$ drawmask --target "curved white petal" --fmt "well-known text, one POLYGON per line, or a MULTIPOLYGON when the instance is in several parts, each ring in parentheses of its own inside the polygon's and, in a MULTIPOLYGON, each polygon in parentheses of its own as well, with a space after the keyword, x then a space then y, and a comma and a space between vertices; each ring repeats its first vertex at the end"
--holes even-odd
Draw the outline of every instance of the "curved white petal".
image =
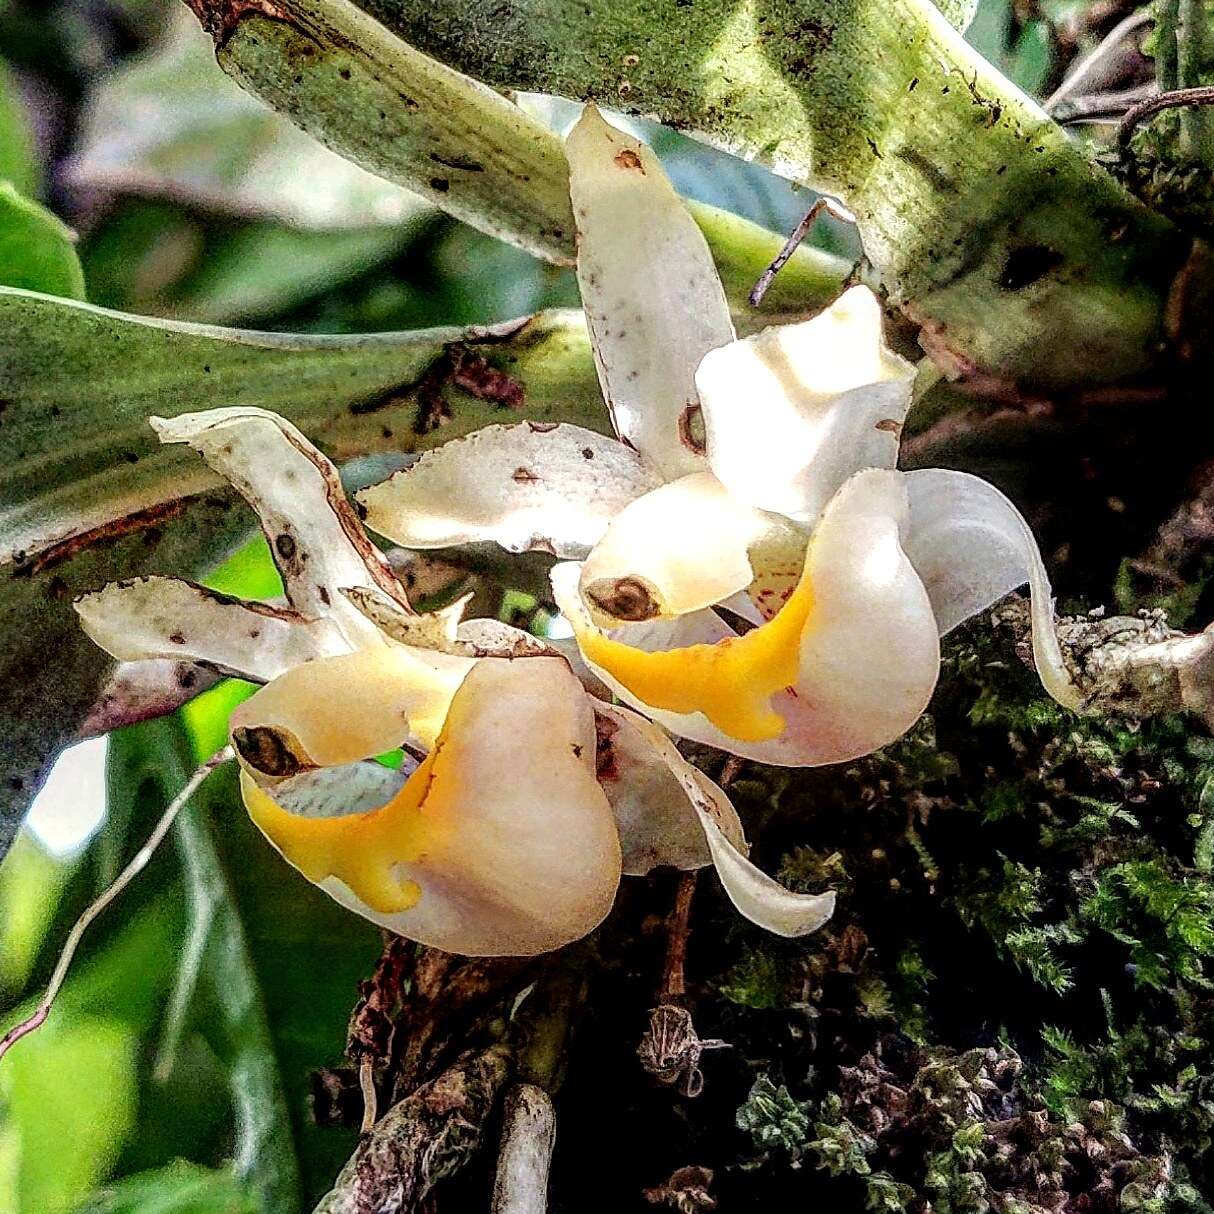
POLYGON ((582 557, 599 540, 612 518, 629 503, 660 483, 657 476, 635 452, 619 442, 574 425, 528 423, 489 426, 423 454, 414 464, 356 495, 371 529, 406 547, 424 549, 491 540, 512 553, 538 549, 563 557, 582 557))
POLYGON ((835 909, 835 894, 833 890, 818 895, 796 893, 787 889, 756 867, 731 844, 716 824, 705 816, 702 820, 715 867, 726 891, 734 905, 746 918, 775 934, 787 937, 799 937, 817 930, 829 920, 835 909))
POLYGON ((695 473, 659 487, 628 505, 620 512, 582 566, 580 591, 604 624, 686 614, 718 603, 753 584, 758 566, 773 553, 792 555, 800 572, 806 537, 781 518, 753 509, 735 497, 710 473, 695 473))
POLYGON ((187 442, 248 501, 258 514, 283 580, 287 599, 294 608, 307 616, 332 618, 353 647, 382 642, 379 632, 340 592, 346 587, 376 587, 408 608, 404 593, 384 557, 369 541, 345 495, 335 468, 292 424, 270 412, 253 407, 233 407, 150 420, 162 442, 187 442))
POLYGON ((309 767, 349 763, 374 756, 407 743, 425 748, 433 745, 459 687, 476 662, 474 658, 428 650, 386 645, 294 666, 234 709, 229 721, 232 740, 244 765, 263 779, 279 779, 309 767))
POLYGON ((967 473, 938 469, 925 469, 905 473, 910 505, 910 521, 903 543, 928 592, 942 635, 995 603, 1010 591, 1027 582, 1031 593, 1032 640, 1035 663, 1044 687, 1063 706, 1078 709, 1082 698, 1065 666, 1054 623, 1052 591, 1035 537, 1022 515, 1008 498, 988 482, 967 473))
POLYGON ((600 704, 600 778, 612 799, 611 779, 604 779, 603 720, 613 723, 616 731, 606 739, 606 761, 617 768, 614 807, 625 851, 625 873, 645 872, 656 864, 667 863, 686 868, 699 868, 711 859, 732 902, 745 917, 776 934, 789 937, 805 935, 824 925, 834 911, 834 891, 819 895, 793 893, 765 874, 746 858, 740 824, 725 791, 685 760, 662 730, 645 718, 624 708, 600 704), (668 787, 673 777, 682 792, 682 797, 673 796, 668 787), (695 810, 695 819, 686 811, 695 810))
POLYGON ((713 861, 699 814, 707 813, 736 849, 746 850, 740 821, 726 793, 707 776, 686 762, 661 731, 639 714, 622 707, 595 702, 598 730, 597 768, 599 781, 611 804, 620 836, 624 874, 640 876, 662 865, 688 870, 699 869, 713 861))
POLYGON ((656 156, 646 145, 606 123, 595 107, 587 105, 565 144, 571 171, 571 195, 578 232, 578 278, 603 391, 618 434, 670 479, 705 468, 697 426, 696 368, 707 352, 734 339, 728 305, 705 239, 670 184, 656 156))
POLYGON ((99 591, 81 596, 74 605, 86 634, 100 647, 122 662, 158 657, 197 661, 225 674, 260 682, 269 682, 292 667, 320 657, 343 653, 348 647, 338 630, 327 620, 307 620, 298 613, 260 603, 243 602, 184 580, 162 577, 147 577, 125 582, 111 583, 99 591))
POLYGON ((293 865, 344 905, 385 928, 431 946, 466 955, 530 955, 557 948, 590 932, 611 909, 620 875, 620 845, 610 809, 595 776, 595 726, 589 702, 561 659, 533 658, 512 661, 485 659, 470 673, 454 699, 434 751, 397 791, 391 777, 363 776, 351 782, 351 802, 364 806, 377 779, 391 798, 376 809, 337 816, 305 816, 288 808, 332 809, 332 788, 301 798, 296 777, 285 805, 245 775, 241 787, 253 821, 293 865))
POLYGON ((903 473, 870 469, 851 478, 828 505, 810 543, 804 573, 796 591, 772 621, 740 637, 656 653, 643 653, 623 629, 610 636, 595 626, 576 591, 577 566, 556 566, 552 576, 555 599, 572 626, 587 664, 621 698, 674 733, 754 759, 780 765, 809 766, 844 761, 873 751, 904 733, 926 707, 939 671, 939 649, 935 619, 925 590, 899 542, 909 514, 903 473))
POLYGON ((708 458, 714 474, 739 498, 753 506, 812 524, 831 497, 852 474, 864 468, 892 468, 896 465, 901 427, 911 401, 914 368, 884 346, 880 305, 871 291, 858 285, 844 293, 830 308, 807 322, 770 328, 705 355, 696 376, 706 429, 708 458))

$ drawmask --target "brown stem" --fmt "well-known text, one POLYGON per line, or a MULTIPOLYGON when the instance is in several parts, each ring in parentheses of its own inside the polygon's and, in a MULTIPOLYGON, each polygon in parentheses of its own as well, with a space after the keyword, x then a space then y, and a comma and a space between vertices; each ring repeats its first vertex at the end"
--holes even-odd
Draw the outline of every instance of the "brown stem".
POLYGON ((690 911, 696 885, 697 874, 694 870, 681 874, 673 910, 668 923, 667 947, 659 996, 659 1003, 681 1002, 686 998, 685 965, 690 927, 690 911))
POLYGON ((1190 88, 1171 90, 1137 104, 1127 111, 1118 129, 1117 146, 1124 153, 1135 130, 1141 123, 1167 109, 1214 105, 1214 86, 1200 86, 1190 88))

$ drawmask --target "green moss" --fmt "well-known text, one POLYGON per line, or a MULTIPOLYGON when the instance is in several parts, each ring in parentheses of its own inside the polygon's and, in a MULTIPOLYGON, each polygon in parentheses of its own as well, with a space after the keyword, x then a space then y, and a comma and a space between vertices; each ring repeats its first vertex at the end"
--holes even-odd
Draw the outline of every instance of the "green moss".
POLYGON ((981 620, 946 643, 942 682, 928 714, 901 742, 841 770, 778 774, 752 766, 735 798, 782 878, 798 889, 838 889, 837 915, 823 931, 801 942, 776 941, 742 927, 730 928, 718 986, 739 1012, 728 1028, 740 1056, 764 1059, 738 1120, 771 1156, 764 1169, 800 1160, 799 1190, 850 1210, 1012 1211, 1069 1208, 1080 1194, 1100 1196, 1092 1210, 1195 1210, 1214 1182, 1209 1160, 1214 1119, 1214 909, 1214 745, 1177 717, 1136 724, 1075 717, 1048 701, 1001 624, 981 620), (774 1064, 797 1085, 791 1091, 766 1077, 774 1064))
POLYGON ((806 1148, 810 1123, 808 1105, 795 1099, 784 1085, 775 1083, 764 1073, 756 1078, 745 1103, 737 1110, 736 1121, 738 1128, 749 1133, 756 1147, 765 1150, 781 1149, 794 1160, 799 1159, 806 1148))
POLYGON ((756 1010, 774 1009, 787 1006, 787 994, 790 981, 790 967, 785 959, 749 948, 717 987, 722 996, 734 1004, 756 1010))

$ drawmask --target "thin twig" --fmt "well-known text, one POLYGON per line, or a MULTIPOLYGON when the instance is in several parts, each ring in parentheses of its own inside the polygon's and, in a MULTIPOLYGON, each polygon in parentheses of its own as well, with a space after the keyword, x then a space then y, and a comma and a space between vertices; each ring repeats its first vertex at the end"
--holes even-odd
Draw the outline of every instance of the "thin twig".
POLYGON ((1133 13, 1118 23, 1092 51, 1077 62, 1058 88, 1044 103, 1043 108, 1053 117, 1057 105, 1088 85, 1098 72, 1130 36, 1152 22, 1154 18, 1149 9, 1143 9, 1133 13))
POLYGON ((693 870, 681 874, 674 905, 668 926, 667 947, 659 996, 660 1003, 681 1002, 686 996, 685 965, 690 927, 690 911, 696 885, 697 873, 693 870))
POLYGON ((1086 94, 1067 99, 1058 106, 1052 116, 1062 126, 1084 123, 1118 123, 1131 107, 1158 95, 1158 87, 1153 81, 1122 90, 1086 94))
POLYGON ((805 238, 821 214, 825 212, 840 221, 855 224, 855 218, 850 211, 832 199, 824 196, 817 199, 793 231, 776 257, 762 274, 749 294, 749 302, 752 307, 759 307, 775 277, 792 256, 805 238))
POLYGON ((1117 136, 1117 143, 1122 153, 1126 151, 1133 133, 1142 122, 1168 109, 1214 105, 1214 86, 1199 86, 1162 93, 1131 108, 1122 119, 1117 136))
POLYGON ((10 1028, 0 1040, 0 1058, 19 1040, 39 1028, 46 1020, 65 979, 75 952, 87 928, 125 889, 145 867, 171 827, 178 814, 212 771, 235 756, 231 746, 225 746, 200 765, 165 811, 142 847, 108 888, 80 915, 69 934, 46 989, 35 1011, 23 1021, 10 1028))

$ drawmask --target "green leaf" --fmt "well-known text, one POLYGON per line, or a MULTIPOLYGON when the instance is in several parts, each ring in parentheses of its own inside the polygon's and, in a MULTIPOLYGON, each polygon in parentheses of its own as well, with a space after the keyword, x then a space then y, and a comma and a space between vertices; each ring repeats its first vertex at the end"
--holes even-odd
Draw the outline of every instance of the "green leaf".
POLYGON ((50 1214, 67 1210, 109 1172, 134 1125, 136 1096, 135 1068, 137 1041, 129 1027, 103 1015, 75 1018, 69 1027, 36 1036, 11 1063, 3 1085, 11 1119, 20 1123, 18 1204, 12 1208, 50 1214), (71 1092, 72 1115, 56 1115, 54 1109, 71 1092))
POLYGON ((18 833, 12 849, 12 861, 0 867, 0 1007, 25 990, 68 880, 70 865, 50 855, 28 830, 18 833))
POLYGON ((0 183, 0 282, 8 286, 33 290, 74 299, 82 299, 84 295, 83 274, 74 247, 74 233, 44 208, 19 194, 11 183, 0 183))
POLYGON ((76 1214, 260 1214, 258 1203, 239 1180, 228 1173, 178 1161, 173 1165, 128 1177, 93 1197, 77 1209, 76 1214))
POLYGON ((228 53, 228 23, 221 7, 197 7, 219 45, 219 63, 235 78, 336 151, 385 178, 402 185, 476 227, 551 260, 569 262, 574 229, 563 150, 557 137, 507 100, 389 36, 377 22, 351 4, 323 1, 309 6, 307 24, 282 21, 280 12, 246 9, 236 53, 228 53), (323 119, 329 112, 339 117, 334 124, 323 119))
MULTIPOLYGON (((180 1058, 180 1047, 188 1032, 196 1033, 213 1050, 230 1085, 236 1173, 259 1195, 266 1212, 294 1211, 300 1203, 299 1170, 283 1085, 258 976, 233 892, 214 845, 210 819, 202 795, 179 816, 172 833, 182 864, 186 896, 186 937, 179 958, 173 991, 166 1005, 166 1035, 162 1037, 154 1072, 168 1082, 180 1058)), ((110 743, 111 786, 120 797, 152 794, 166 806, 195 768, 193 747, 177 717, 114 733, 110 743)))
MULTIPOLYGON (((20 1042, 4 1060, 0 1080, 0 1208, 32 1214, 59 1214, 70 1209, 108 1175, 133 1132, 137 1116, 140 1037, 150 1029, 163 1002, 169 974, 148 959, 171 955, 181 929, 180 914, 172 899, 161 898, 132 913, 118 925, 110 922, 111 935, 102 950, 85 955, 67 981, 49 1019, 39 1031, 20 1042)), ((4 1026, 28 1014, 32 1007, 27 1003, 3 1017, 4 1026)))
MULTIPOLYGON (((373 172, 408 187, 469 225, 557 264, 571 264, 575 258, 574 227, 569 205, 568 170, 562 143, 551 130, 493 91, 423 55, 347 0, 292 0, 276 6, 273 16, 249 6, 229 23, 225 6, 217 0, 200 0, 193 6, 216 41, 219 64, 236 80, 331 148, 373 172)), ((826 306, 839 292, 851 271, 851 263, 805 246, 794 259, 810 269, 809 281, 829 284, 826 291, 809 289, 797 302, 800 313, 826 306)), ((784 238, 736 218, 725 234, 750 246, 761 242, 768 250, 759 270, 778 253, 784 238)), ((719 266, 730 261, 736 250, 706 230, 719 266)), ((742 303, 755 278, 740 291, 721 268, 732 297, 753 324, 754 312, 742 303)), ((466 14, 458 12, 447 18, 458 32, 467 24, 466 14)), ((616 84, 593 95, 616 101, 616 84)), ((760 315, 771 317, 776 305, 765 303, 760 315)), ((725 228, 711 216, 707 228, 725 228)), ((700 207, 691 208, 702 225, 700 207)))
MULTIPOLYGON (((943 366, 962 372, 976 367, 1003 378, 1052 386, 1109 382, 1159 364, 1166 301, 1189 244, 1174 227, 1135 201, 1039 108, 965 44, 928 0, 812 0, 798 5, 739 5, 723 0, 684 5, 675 0, 543 0, 503 8, 493 0, 368 0, 368 5, 399 36, 442 61, 496 87, 592 99, 649 115, 774 168, 799 183, 837 196, 856 214, 867 252, 892 300, 924 327, 920 341, 943 366)), ((276 0, 274 22, 251 7, 223 27, 222 59, 281 109, 307 105, 318 128, 333 105, 326 94, 273 87, 292 28, 310 29, 319 11, 347 13, 345 0, 276 0)), ((195 0, 206 12, 231 12, 220 0, 195 0)))

